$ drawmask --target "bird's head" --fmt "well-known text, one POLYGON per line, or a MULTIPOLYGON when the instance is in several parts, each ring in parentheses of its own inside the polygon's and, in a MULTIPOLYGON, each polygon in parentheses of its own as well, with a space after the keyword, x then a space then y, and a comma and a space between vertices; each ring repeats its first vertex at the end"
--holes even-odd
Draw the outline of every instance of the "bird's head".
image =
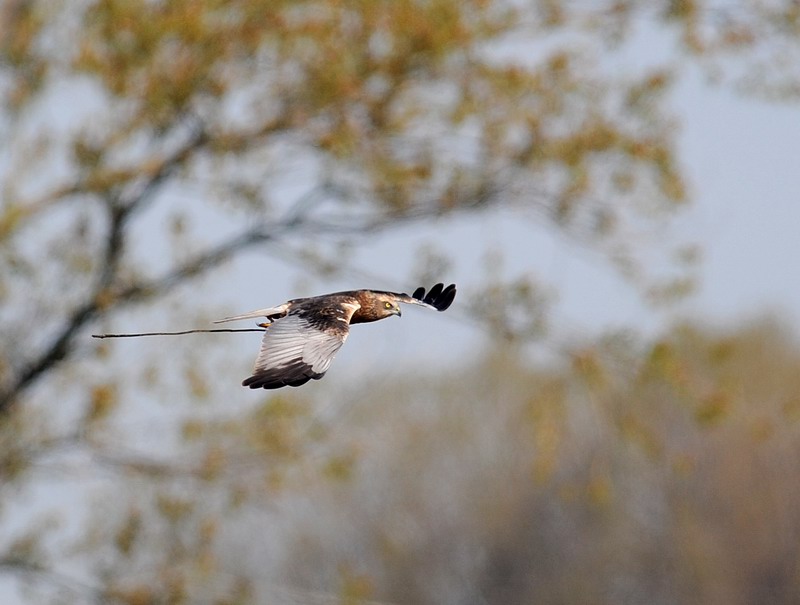
POLYGON ((402 315, 399 302, 393 297, 384 295, 379 295, 376 302, 381 319, 393 315, 400 316, 402 315))

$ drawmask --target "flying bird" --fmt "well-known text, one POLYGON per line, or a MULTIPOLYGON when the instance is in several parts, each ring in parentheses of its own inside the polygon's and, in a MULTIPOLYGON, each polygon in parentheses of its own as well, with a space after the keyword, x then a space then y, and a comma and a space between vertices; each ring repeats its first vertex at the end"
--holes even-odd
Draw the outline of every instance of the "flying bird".
POLYGON ((443 311, 450 307, 456 295, 455 283, 446 287, 439 282, 426 293, 425 288, 417 288, 412 295, 374 290, 343 291, 314 297, 292 299, 278 306, 261 309, 215 321, 217 323, 264 317, 267 321, 259 324, 265 331, 252 375, 244 380, 242 385, 254 389, 275 389, 287 386, 297 387, 309 381, 321 379, 329 368, 335 355, 348 337, 350 325, 372 322, 392 316, 401 316, 400 303, 412 304, 443 311))

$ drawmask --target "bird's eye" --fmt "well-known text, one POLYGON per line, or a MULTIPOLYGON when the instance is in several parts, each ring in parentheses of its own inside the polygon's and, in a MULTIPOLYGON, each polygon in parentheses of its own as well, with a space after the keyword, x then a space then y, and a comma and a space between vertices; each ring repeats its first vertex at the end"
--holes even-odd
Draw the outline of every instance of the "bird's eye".
POLYGON ((385 302, 385 305, 384 305, 386 309, 391 309, 393 306, 391 302, 385 302))

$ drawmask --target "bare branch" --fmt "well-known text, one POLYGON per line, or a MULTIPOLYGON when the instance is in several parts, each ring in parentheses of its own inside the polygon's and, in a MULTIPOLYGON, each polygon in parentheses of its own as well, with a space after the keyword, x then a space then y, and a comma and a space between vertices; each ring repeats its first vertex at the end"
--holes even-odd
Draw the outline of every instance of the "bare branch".
POLYGON ((120 261, 124 252, 127 222, 134 211, 140 209, 153 198, 160 185, 195 152, 208 143, 208 138, 204 131, 198 128, 181 149, 151 172, 147 181, 130 200, 125 200, 118 196, 109 199, 109 228, 103 261, 96 284, 86 301, 70 314, 61 332, 39 357, 31 362, 9 386, 0 392, 0 413, 7 413, 22 392, 42 374, 66 357, 77 332, 104 310, 103 299, 106 292, 116 277, 120 261))
POLYGON ((165 294, 186 280, 227 261, 239 252, 255 245, 271 240, 273 236, 265 232, 260 227, 246 231, 176 267, 161 277, 150 280, 132 284, 113 294, 114 299, 121 305, 138 302, 144 299, 165 294))
POLYGON ((104 596, 103 591, 94 586, 30 560, 9 554, 0 558, 0 573, 13 574, 19 576, 26 577, 29 581, 49 585, 58 590, 63 596, 65 592, 77 598, 91 596, 97 603, 109 603, 114 602, 104 596))
POLYGON ((96 299, 81 306, 70 315, 63 330, 45 351, 23 371, 9 387, 0 392, 0 413, 8 413, 20 394, 43 373, 66 357, 75 334, 89 321, 97 315, 99 309, 96 299))
MULTIPOLYGON (((22 392, 42 374, 67 357, 75 334, 88 323, 112 309, 139 302, 145 299, 164 295, 183 282, 225 262, 243 250, 297 233, 307 233, 332 236, 369 234, 423 219, 443 215, 450 210, 433 203, 422 204, 399 212, 389 212, 358 217, 346 216, 338 220, 317 221, 310 218, 301 204, 282 221, 251 228, 174 268, 161 277, 136 283, 117 289, 113 284, 124 248, 125 228, 129 216, 149 200, 160 183, 189 157, 190 149, 195 150, 209 141, 201 131, 179 152, 152 174, 148 183, 136 197, 124 204, 117 203, 111 204, 110 217, 111 222, 104 263, 97 286, 87 302, 73 312, 61 333, 39 358, 30 364, 10 387, 0 393, 0 413, 6 412, 22 392)), ((474 193, 473 198, 459 205, 460 208, 481 209, 497 197, 500 190, 487 187, 474 193)), ((314 200, 314 196, 309 193, 308 200, 314 200)))

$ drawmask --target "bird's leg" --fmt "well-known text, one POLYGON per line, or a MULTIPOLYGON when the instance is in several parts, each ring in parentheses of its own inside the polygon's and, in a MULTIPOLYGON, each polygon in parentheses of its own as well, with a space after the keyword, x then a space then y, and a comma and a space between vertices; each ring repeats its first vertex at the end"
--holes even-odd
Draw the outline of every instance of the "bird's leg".
POLYGON ((272 322, 270 321, 268 322, 266 322, 258 323, 257 326, 263 328, 269 328, 272 322))

